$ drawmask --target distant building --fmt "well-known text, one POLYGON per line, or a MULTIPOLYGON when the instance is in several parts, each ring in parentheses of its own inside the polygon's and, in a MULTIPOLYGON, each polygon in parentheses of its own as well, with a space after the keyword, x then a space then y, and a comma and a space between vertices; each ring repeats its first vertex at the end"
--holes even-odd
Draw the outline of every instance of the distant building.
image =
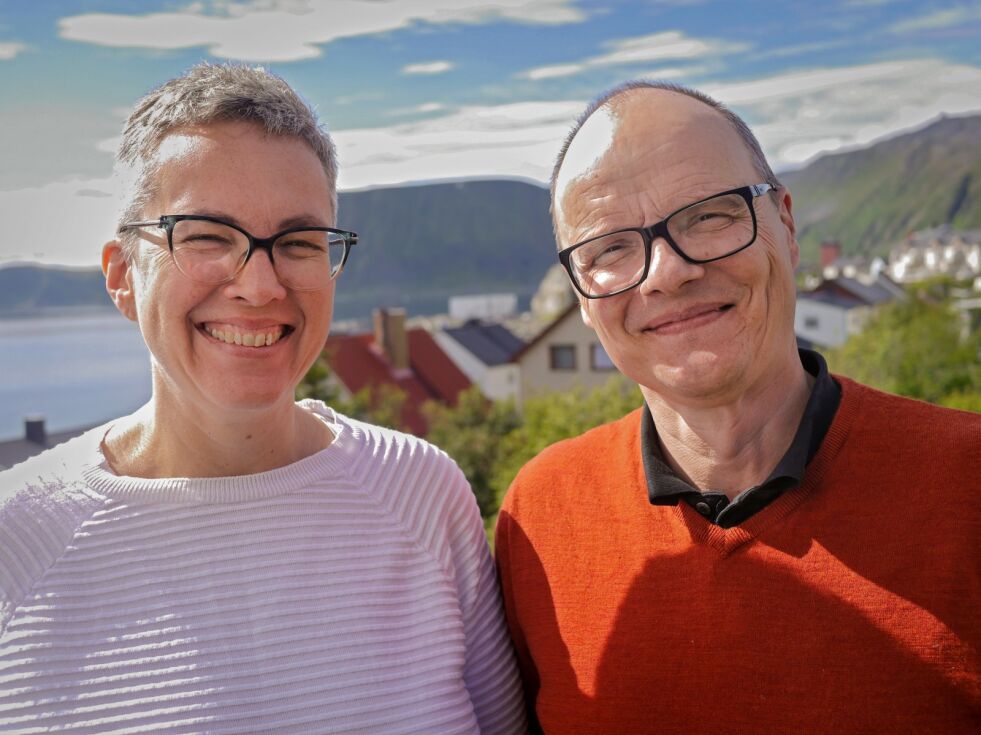
POLYGON ((57 432, 47 433, 44 416, 29 416, 24 419, 25 432, 23 438, 0 441, 0 470, 7 469, 24 461, 29 458, 79 435, 87 431, 90 427, 79 428, 57 432))
POLYGON ((902 288, 881 274, 873 280, 842 277, 824 281, 811 291, 798 293, 795 315, 795 334, 820 348, 839 347, 852 335, 860 332, 876 306, 894 300, 908 298, 902 288))
POLYGON ((490 294, 459 296, 451 297, 448 301, 449 315, 451 319, 462 321, 473 320, 494 320, 508 318, 518 314, 518 299, 517 294, 508 294, 490 294))
POLYGON ((904 243, 892 249, 889 255, 887 268, 890 276, 897 282, 908 283, 939 276, 947 276, 960 280, 981 278, 981 230, 960 231, 944 225, 939 227, 918 231, 909 235, 904 243))
POLYGON ((470 320, 461 325, 434 331, 433 336, 437 343, 474 384, 478 385, 484 396, 493 400, 517 399, 520 386, 520 368, 510 360, 526 344, 501 324, 484 322, 479 320, 470 320))
POLYGON ((533 339, 524 346, 513 358, 520 370, 520 384, 519 403, 527 398, 551 391, 565 391, 578 385, 587 388, 597 387, 605 383, 616 372, 616 368, 600 343, 594 331, 584 324, 580 315, 578 303, 574 301, 561 312, 533 339))
POLYGON ((454 406, 460 393, 471 385, 471 381, 424 328, 406 329, 404 309, 379 309, 374 312, 374 331, 369 333, 329 336, 325 349, 333 379, 346 397, 365 389, 378 389, 387 384, 405 391, 406 399, 402 416, 402 423, 417 435, 425 435, 428 427, 421 410, 424 403, 431 400, 454 406))

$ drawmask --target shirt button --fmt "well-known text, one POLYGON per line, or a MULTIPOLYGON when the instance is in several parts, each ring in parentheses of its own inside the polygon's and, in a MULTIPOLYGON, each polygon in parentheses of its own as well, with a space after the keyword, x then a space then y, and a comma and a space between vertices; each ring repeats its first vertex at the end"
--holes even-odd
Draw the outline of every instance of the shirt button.
POLYGON ((705 502, 699 502, 695 505, 695 509, 704 516, 708 517, 712 514, 712 510, 709 505, 705 502))

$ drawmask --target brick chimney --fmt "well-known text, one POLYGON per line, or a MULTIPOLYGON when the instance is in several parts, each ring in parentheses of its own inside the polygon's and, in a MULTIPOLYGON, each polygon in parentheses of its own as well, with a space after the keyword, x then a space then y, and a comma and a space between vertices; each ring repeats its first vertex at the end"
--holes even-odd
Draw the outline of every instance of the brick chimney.
POLYGON ((403 370, 409 368, 409 360, 406 327, 406 314, 404 308, 380 308, 373 311, 374 333, 375 342, 394 368, 403 370))
POLYGON ((31 415, 24 418, 25 436, 26 440, 30 441, 46 447, 47 438, 45 424, 45 419, 43 415, 31 415))
POLYGON ((840 241, 823 241, 820 246, 820 264, 822 269, 826 268, 831 265, 840 258, 842 249, 840 241))

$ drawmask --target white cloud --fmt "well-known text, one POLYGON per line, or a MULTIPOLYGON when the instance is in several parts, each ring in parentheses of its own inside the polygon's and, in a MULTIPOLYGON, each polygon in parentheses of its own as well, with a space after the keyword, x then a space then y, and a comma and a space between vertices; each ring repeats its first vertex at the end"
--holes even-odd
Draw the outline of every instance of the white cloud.
POLYGON ((527 102, 496 106, 475 106, 462 108, 446 116, 382 128, 343 130, 334 133, 341 160, 340 186, 347 189, 446 178, 502 176, 547 180, 561 142, 584 105, 585 101, 562 101, 558 102, 527 102))
MULTIPOLYGON (((920 126, 942 114, 961 114, 981 111, 981 100, 972 91, 981 87, 981 67, 930 60, 919 60, 787 73, 749 81, 713 85, 704 89, 746 117, 777 169, 798 165, 820 153, 863 144, 906 129, 920 126)), ((585 104, 585 99, 464 107, 442 115, 390 126, 334 131, 341 162, 340 186, 347 189, 438 179, 473 177, 521 177, 546 182, 562 140, 585 104)), ((0 219, 6 226, 0 237, 0 260, 33 259, 77 265, 98 263, 98 247, 111 234, 116 200, 97 194, 112 194, 112 182, 101 178, 11 191, 0 191, 0 219)))
POLYGON ((519 77, 536 80, 574 75, 592 68, 646 63, 651 61, 699 59, 743 51, 749 48, 747 44, 735 43, 712 39, 700 39, 687 36, 682 31, 666 31, 643 36, 606 41, 603 46, 609 50, 605 53, 587 58, 580 62, 538 67, 518 73, 519 77))
POLYGON ((935 60, 914 60, 788 73, 747 82, 719 84, 705 87, 705 91, 746 116, 776 168, 799 165, 819 153, 866 144, 899 131, 920 126, 942 114, 962 114, 981 111, 981 99, 972 91, 981 88, 981 68, 935 60))
POLYGON ((321 52, 320 46, 341 38, 377 34, 404 28, 417 23, 444 24, 481 24, 498 21, 555 25, 582 21, 586 17, 567 0, 454 0, 291 0, 259 0, 252 2, 194 3, 180 11, 137 15, 94 13, 62 18, 58 25, 62 38, 105 46, 156 49, 174 49, 205 46, 213 56, 244 61, 290 62, 317 57, 321 52))
POLYGON ((28 49, 27 45, 19 42, 5 42, 0 44, 0 61, 14 59, 19 54, 28 49))
POLYGON ((981 6, 961 6, 931 13, 897 23, 891 26, 889 30, 895 33, 906 33, 925 30, 935 30, 960 26, 981 21, 981 6))
POLYGON ((113 182, 108 179, 91 179, 48 184, 44 186, 10 191, 0 191, 0 221, 5 222, 0 245, 0 264, 27 260, 77 266, 99 266, 102 243, 112 238, 119 203, 114 194, 113 182))
POLYGON ((451 62, 445 61, 434 61, 429 62, 410 64, 403 67, 401 73, 407 75, 430 75, 441 74, 449 71, 455 66, 451 62))

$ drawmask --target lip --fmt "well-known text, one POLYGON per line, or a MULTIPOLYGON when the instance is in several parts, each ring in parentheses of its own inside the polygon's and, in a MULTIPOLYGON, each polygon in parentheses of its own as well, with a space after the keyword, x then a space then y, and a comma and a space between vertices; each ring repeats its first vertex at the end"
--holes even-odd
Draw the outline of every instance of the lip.
POLYGON ((734 307, 734 303, 726 302, 699 304, 685 309, 663 314, 651 320, 641 328, 641 332, 662 335, 678 334, 707 325, 726 315, 734 307))
POLYGON ((269 353, 276 350, 282 344, 289 340, 295 330, 294 326, 283 321, 268 319, 224 318, 226 319, 211 319, 195 322, 194 326, 197 332, 209 343, 238 355, 253 357, 269 353), (222 332, 235 331, 258 335, 275 333, 279 335, 274 342, 260 346, 255 346, 249 341, 238 343, 226 341, 215 336, 211 332, 212 328, 222 332))

